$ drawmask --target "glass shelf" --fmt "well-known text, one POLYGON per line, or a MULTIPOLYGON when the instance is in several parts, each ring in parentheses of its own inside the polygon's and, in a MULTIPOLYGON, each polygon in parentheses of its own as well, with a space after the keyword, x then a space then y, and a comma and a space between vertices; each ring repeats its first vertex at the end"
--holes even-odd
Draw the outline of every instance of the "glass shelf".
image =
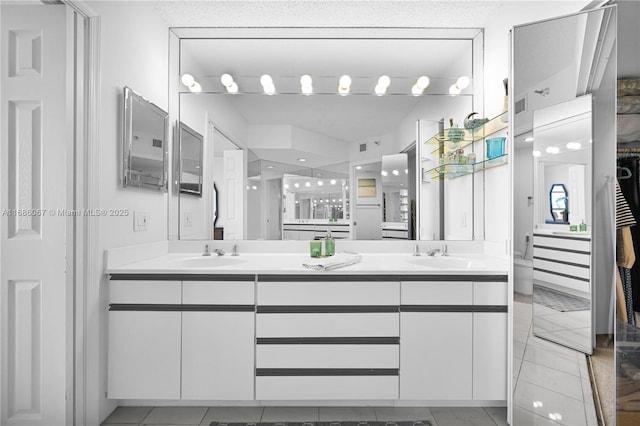
POLYGON ((464 148, 472 143, 483 139, 501 130, 505 129, 508 125, 506 121, 509 113, 506 111, 491 119, 485 124, 473 129, 469 130, 462 128, 450 128, 438 133, 428 140, 424 142, 427 145, 434 145, 433 154, 438 152, 441 144, 445 144, 445 152, 455 149, 464 148))
POLYGON ((507 164, 508 160, 508 154, 504 154, 504 155, 472 164, 468 165, 448 164, 440 165, 434 168, 424 171, 423 178, 423 182, 427 177, 432 180, 449 179, 453 179, 473 173, 479 172, 496 167, 507 164))

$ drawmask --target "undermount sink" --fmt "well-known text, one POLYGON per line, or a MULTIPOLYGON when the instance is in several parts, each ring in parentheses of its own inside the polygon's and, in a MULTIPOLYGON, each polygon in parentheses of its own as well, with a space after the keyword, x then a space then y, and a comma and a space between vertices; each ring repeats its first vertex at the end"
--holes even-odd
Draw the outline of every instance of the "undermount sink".
POLYGON ((192 257, 184 259, 179 259, 172 262, 176 266, 190 268, 208 268, 225 266, 236 265, 245 261, 237 257, 215 256, 201 256, 199 257, 192 257))
POLYGON ((439 268, 466 269, 476 268, 482 266, 482 262, 458 257, 442 256, 421 256, 419 257, 414 257, 409 260, 410 263, 420 266, 425 267, 439 268))

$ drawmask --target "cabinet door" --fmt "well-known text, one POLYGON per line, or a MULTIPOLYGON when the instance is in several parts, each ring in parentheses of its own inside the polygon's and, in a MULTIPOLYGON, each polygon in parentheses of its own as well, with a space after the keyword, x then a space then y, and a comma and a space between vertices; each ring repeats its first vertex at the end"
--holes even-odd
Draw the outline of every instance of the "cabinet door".
POLYGON ((182 399, 201 400, 252 400, 254 379, 254 312, 183 312, 182 345, 182 399))
POLYGON ((473 400, 507 400, 507 395, 507 313, 474 313, 473 338, 473 400))
POLYGON ((472 313, 430 312, 402 312, 401 317, 400 340, 401 344, 400 371, 400 398, 412 400, 470 400, 472 396, 472 313))
POLYGON ((109 311, 108 381, 108 399, 180 399, 180 352, 181 312, 126 311, 109 311))

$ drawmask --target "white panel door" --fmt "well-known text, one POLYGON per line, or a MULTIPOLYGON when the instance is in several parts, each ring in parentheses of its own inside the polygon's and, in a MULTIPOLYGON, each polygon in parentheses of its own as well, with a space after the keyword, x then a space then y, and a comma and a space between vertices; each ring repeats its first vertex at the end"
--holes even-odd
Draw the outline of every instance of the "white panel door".
POLYGON ((400 373, 400 399, 417 400, 472 400, 472 313, 454 313, 442 312, 426 313, 415 313, 402 313, 400 333, 401 344, 400 373))
POLYGON ((1 118, 2 126, 0 164, 2 186, 1 215, 1 355, 2 398, 0 424, 58 425, 66 422, 66 403, 74 397, 66 387, 67 313, 67 277, 65 271, 66 217, 56 210, 66 208, 66 162, 69 137, 66 102, 66 7, 61 5, 17 5, 2 5, 0 10, 1 118))
POLYGON ((245 210, 246 202, 246 196, 245 183, 246 179, 245 166, 245 150, 226 150, 223 154, 223 162, 224 200, 221 201, 219 207, 224 213, 225 222, 224 237, 225 240, 237 240, 244 239, 246 226, 246 214, 245 210))
POLYGON ((191 400, 253 400, 254 376, 254 312, 182 312, 182 399, 191 400))

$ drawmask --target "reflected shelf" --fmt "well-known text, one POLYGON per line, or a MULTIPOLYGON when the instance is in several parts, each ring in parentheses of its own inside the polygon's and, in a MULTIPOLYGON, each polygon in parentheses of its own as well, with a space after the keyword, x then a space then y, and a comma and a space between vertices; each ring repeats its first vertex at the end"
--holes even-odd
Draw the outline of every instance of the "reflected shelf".
POLYGON ((508 163, 508 154, 504 154, 504 155, 467 165, 455 164, 445 164, 423 171, 423 182, 427 179, 434 180, 446 179, 448 180, 490 169, 496 167, 504 165, 508 163))
POLYGON ((437 153, 440 149, 441 144, 445 144, 445 152, 455 149, 464 148, 473 143, 481 140, 492 135, 497 132, 504 129, 508 126, 508 111, 505 111, 482 125, 474 129, 454 128, 450 128, 438 133, 423 143, 435 146, 432 154, 437 153))

